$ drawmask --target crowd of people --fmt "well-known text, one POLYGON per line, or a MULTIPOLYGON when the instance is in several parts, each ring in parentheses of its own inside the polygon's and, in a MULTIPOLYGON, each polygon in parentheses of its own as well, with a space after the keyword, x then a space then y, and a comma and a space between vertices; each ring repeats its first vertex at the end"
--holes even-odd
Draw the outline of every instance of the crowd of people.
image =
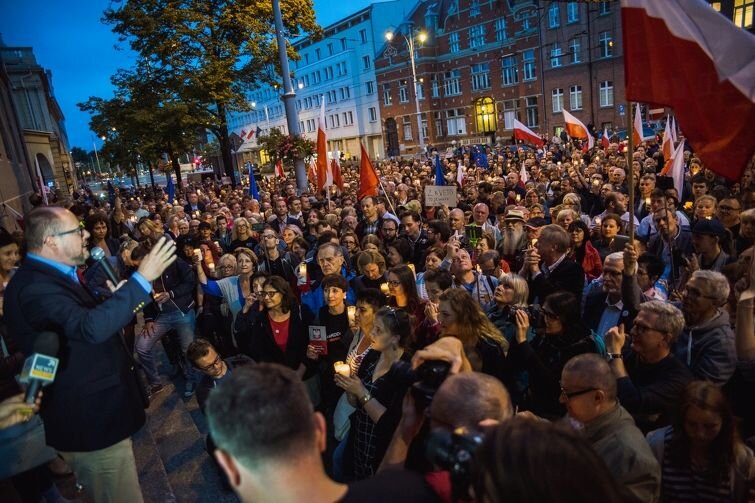
POLYGON ((433 152, 430 158, 376 162, 380 191, 360 198, 359 168, 342 162, 344 185, 298 193, 294 175, 260 178, 258 200, 244 187, 225 186, 212 179, 188 185, 172 201, 162 189, 117 189, 101 197, 84 187, 71 198, 36 208, 24 218, 24 232, 0 232, 0 273, 4 289, 0 397, 8 407, 19 402, 16 378, 30 353, 54 353, 62 361, 55 383, 44 390, 38 417, 33 410, 7 432, 40 419, 49 449, 13 472, 0 470, 23 501, 59 501, 47 462, 65 462, 96 501, 141 501, 129 437, 143 425, 149 400, 174 388, 187 400, 195 396, 210 425, 207 448, 224 480, 245 501, 497 501, 755 502, 755 461, 746 441, 755 437, 755 338, 753 318, 755 283, 755 186, 750 165, 738 181, 723 180, 685 150, 686 181, 680 194, 661 172, 664 160, 655 141, 637 146, 628 165, 623 143, 587 150, 555 138, 540 149, 519 145, 433 152), (424 205, 425 185, 457 185, 457 202, 449 207, 424 205), (636 188, 631 195, 626 171, 632 170, 636 188), (95 246, 105 253, 102 262, 91 257, 95 246), (120 283, 108 280, 111 267, 120 283))

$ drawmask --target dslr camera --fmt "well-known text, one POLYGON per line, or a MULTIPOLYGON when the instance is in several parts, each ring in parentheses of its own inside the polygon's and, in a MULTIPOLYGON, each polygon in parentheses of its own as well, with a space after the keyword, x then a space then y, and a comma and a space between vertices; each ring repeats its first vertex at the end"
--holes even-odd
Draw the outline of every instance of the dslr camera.
POLYGON ((397 373, 399 381, 406 385, 410 385, 410 389, 416 404, 419 409, 425 409, 430 403, 439 387, 448 376, 450 369, 450 363, 438 360, 433 360, 425 362, 414 370, 409 362, 399 361, 394 364, 394 369, 397 373))

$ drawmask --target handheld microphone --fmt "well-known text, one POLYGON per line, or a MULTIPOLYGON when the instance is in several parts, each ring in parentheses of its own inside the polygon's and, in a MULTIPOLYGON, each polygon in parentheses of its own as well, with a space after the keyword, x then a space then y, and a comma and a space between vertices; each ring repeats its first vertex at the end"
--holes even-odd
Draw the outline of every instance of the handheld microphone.
POLYGON ((25 402, 28 404, 33 404, 40 388, 54 381, 59 362, 58 358, 53 357, 38 353, 34 353, 26 359, 19 379, 20 382, 27 384, 25 396, 25 402))
POLYGON ((96 261, 98 262, 103 269, 106 275, 115 288, 118 284, 119 280, 110 262, 105 255, 104 251, 99 247, 93 247, 90 252, 90 256, 96 261))

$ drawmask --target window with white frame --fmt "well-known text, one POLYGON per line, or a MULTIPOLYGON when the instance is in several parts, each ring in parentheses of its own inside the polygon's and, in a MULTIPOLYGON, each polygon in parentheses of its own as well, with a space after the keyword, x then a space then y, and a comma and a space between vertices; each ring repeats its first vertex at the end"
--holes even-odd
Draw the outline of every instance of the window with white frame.
POLYGON ((472 0, 470 5, 469 12, 469 16, 471 17, 475 17, 480 15, 480 9, 479 0, 472 0))
POLYGON ((327 46, 329 56, 334 54, 334 48, 332 43, 328 43, 327 46))
POLYGON ((581 39, 577 37, 576 38, 572 38, 569 42, 570 61, 572 64, 581 63, 581 50, 582 52, 581 44, 581 39))
POLYGON ((464 111, 464 109, 451 109, 446 111, 447 130, 449 136, 466 135, 466 121, 464 111))
POLYGON ((445 72, 444 77, 444 96, 455 96, 461 94, 461 71, 458 69, 447 72, 445 72))
POLYGON ((345 100, 350 98, 350 88, 347 86, 343 86, 345 87, 340 88, 340 96, 341 100, 345 100))
POLYGON ((369 95, 373 94, 375 91, 375 82, 373 81, 367 81, 366 84, 366 94, 369 95))
POLYGON ((428 123, 425 115, 424 113, 420 116, 422 117, 421 121, 422 129, 422 134, 421 138, 424 139, 428 138, 428 123))
POLYGON ((412 140, 413 137, 412 132, 411 116, 404 116, 402 125, 403 129, 403 140, 412 140))
POLYGON ((415 85, 415 90, 417 99, 421 101, 425 99, 423 82, 418 80, 415 85))
POLYGON ((449 50, 451 53, 455 53, 459 52, 460 48, 459 41, 459 34, 458 32, 454 32, 449 35, 449 50))
POLYGON ((319 84, 321 81, 321 72, 318 70, 316 70, 312 75, 312 79, 314 84, 319 84))
POLYGON ((567 5, 567 23, 575 23, 579 22, 579 3, 571 1, 567 5))
POLYGON ((392 104, 392 97, 390 89, 390 84, 388 83, 384 83, 383 86, 383 101, 385 106, 388 106, 392 104))
POLYGON ((574 85, 570 87, 570 107, 572 111, 577 110, 581 110, 583 107, 583 102, 582 87, 579 85, 574 85))
POLYGON ((440 80, 440 74, 433 74, 431 78, 431 95, 434 99, 440 97, 440 89, 441 85, 440 80))
POLYGON ((310 132, 314 132, 315 128, 315 119, 308 119, 306 122, 306 131, 312 133, 310 132))
POLYGON ((598 15, 606 15, 610 14, 611 10, 611 6, 610 2, 599 2, 598 5, 598 15))
POLYGON ((362 44, 367 43, 367 30, 365 29, 361 29, 359 32, 360 40, 362 44))
POLYGON ((435 135, 436 137, 440 137, 444 136, 444 129, 443 125, 442 112, 438 112, 434 112, 435 135))
POLYGON ((614 90, 612 81, 602 81, 599 85, 599 103, 600 107, 612 107, 614 103, 614 90))
POLYGON ((399 102, 402 103, 407 103, 409 100, 408 94, 407 83, 406 81, 401 81, 399 85, 399 102))
POLYGON ((483 46, 485 43, 485 28, 483 24, 471 27, 468 31, 469 39, 469 47, 473 49, 483 46))
POLYGON ((514 85, 518 83, 518 72, 516 56, 514 55, 509 55, 502 58, 502 70, 503 86, 509 86, 514 85))
POLYGON ((553 113, 559 113, 563 111, 563 107, 564 93, 562 88, 556 88, 552 90, 552 109, 553 113))
POLYGON ((354 122, 353 117, 353 113, 352 111, 342 112, 342 121, 344 126, 354 125, 353 124, 354 122))
POLYGON ((526 97, 525 102, 527 121, 527 127, 538 127, 538 110, 537 97, 533 96, 531 97, 526 97))
POLYGON ((368 118, 370 122, 376 122, 377 120, 377 111, 375 107, 369 107, 368 110, 368 118))
POLYGON ((327 104, 331 104, 336 103, 337 99, 336 92, 335 90, 331 90, 326 93, 326 102, 327 104))
POLYGON ((513 100, 507 100, 503 102, 504 110, 503 114, 504 116, 504 129, 514 129, 514 120, 518 118, 519 100, 515 99, 513 100))
POLYGON ((494 24, 495 36, 497 42, 502 42, 507 40, 506 21, 503 17, 496 20, 494 24))
POLYGON ((600 57, 603 58, 612 57, 613 42, 612 37, 610 32, 604 31, 599 34, 599 43, 600 57))
POLYGON ((522 52, 523 64, 523 80, 526 81, 531 80, 535 80, 536 78, 535 49, 529 49, 522 52))
POLYGON ((371 63, 370 56, 368 55, 366 55, 362 57, 362 60, 363 70, 369 70, 371 67, 371 63))
POLYGON ((745 29, 753 28, 753 19, 755 11, 755 0, 734 0, 734 14, 733 16, 734 24, 745 29))
POLYGON ((305 126, 304 121, 299 121, 299 132, 301 133, 305 131, 305 126))
POLYGON ((325 80, 329 80, 333 79, 334 74, 333 72, 333 68, 330 66, 329 66, 325 68, 324 72, 325 76, 325 80))
POLYGON ((549 8, 548 13, 548 24, 549 28, 557 28, 560 24, 560 9, 558 4, 554 2, 549 8))
POLYGON ((474 91, 484 90, 490 88, 490 82, 489 63, 481 63, 471 65, 472 87, 474 91))
POLYGON ((550 56, 551 67, 556 68, 562 66, 562 55, 563 53, 559 43, 554 43, 551 49, 551 58, 550 56))
POLYGON ((337 64, 338 71, 338 75, 341 76, 347 75, 347 66, 346 62, 341 62, 337 64))

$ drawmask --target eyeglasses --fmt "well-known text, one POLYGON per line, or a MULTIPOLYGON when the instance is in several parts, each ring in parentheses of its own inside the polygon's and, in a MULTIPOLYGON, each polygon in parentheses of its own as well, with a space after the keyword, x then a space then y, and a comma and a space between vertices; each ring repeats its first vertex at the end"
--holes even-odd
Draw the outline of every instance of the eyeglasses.
POLYGON ((77 232, 83 237, 85 229, 85 228, 83 223, 79 223, 79 227, 74 229, 57 233, 53 234, 53 236, 57 236, 58 237, 63 236, 68 234, 72 234, 77 232))
POLYGON ((715 300, 716 297, 703 294, 700 290, 694 287, 686 286, 682 288, 681 293, 685 295, 691 299, 700 298, 715 300))
POLYGON ((262 238, 267 239, 275 239, 276 237, 275 235, 271 234, 266 234, 262 236, 264 237, 262 238))
POLYGON ((657 329, 653 327, 639 323, 635 322, 632 326, 631 333, 634 334, 644 334, 650 331, 662 332, 657 329))
POLYGON ((392 281, 390 280, 387 282, 389 286, 396 287, 400 286, 401 285, 400 281, 392 281))
POLYGON ((203 371, 209 371, 220 363, 221 363, 221 359, 219 354, 215 356, 217 357, 213 360, 213 362, 206 366, 200 366, 196 367, 203 371))
POLYGON ((264 291, 264 290, 260 292, 259 295, 262 298, 271 298, 275 296, 275 295, 279 293, 278 291, 264 291))
POLYGON ((577 391, 569 392, 564 388, 560 387, 561 392, 561 396, 565 398, 567 401, 573 398, 590 392, 599 390, 599 388, 595 388, 593 387, 577 391))

